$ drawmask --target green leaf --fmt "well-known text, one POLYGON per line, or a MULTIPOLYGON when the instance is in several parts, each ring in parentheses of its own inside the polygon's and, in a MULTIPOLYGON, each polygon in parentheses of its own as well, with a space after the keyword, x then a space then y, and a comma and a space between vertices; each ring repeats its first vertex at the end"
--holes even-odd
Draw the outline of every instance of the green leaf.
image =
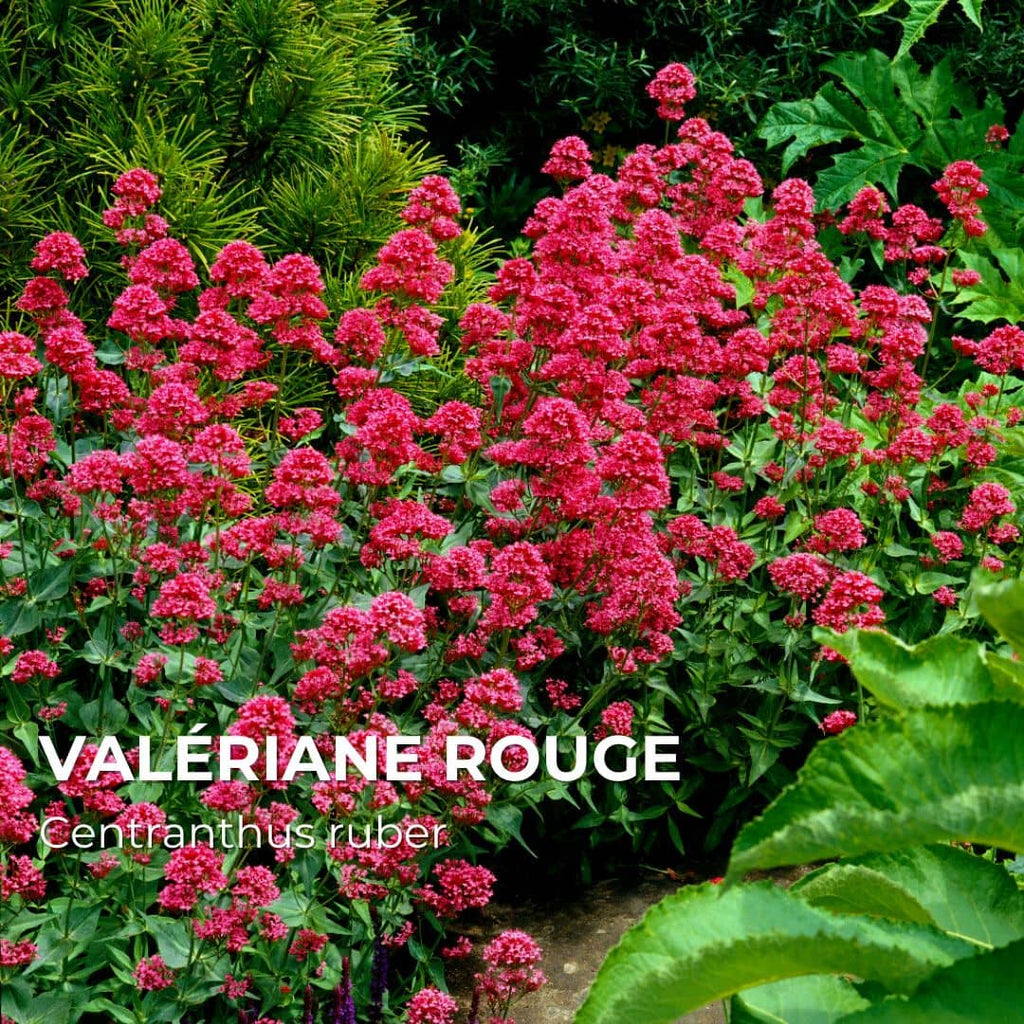
POLYGON ((972 840, 1011 850, 1024 849, 1024 706, 1008 702, 987 702, 976 705, 909 710, 903 717, 864 724, 817 745, 792 785, 763 814, 743 828, 733 849, 728 875, 735 878, 752 869, 804 863, 831 857, 901 849, 920 844, 955 839, 972 840))
POLYGON ((898 60, 907 54, 913 45, 921 39, 928 28, 937 21, 939 15, 946 4, 948 0, 908 0, 910 11, 902 20, 903 30, 903 36, 898 50, 895 59, 898 60))
POLYGON ((862 914, 924 925, 935 925, 931 915, 909 894, 897 884, 878 872, 866 866, 842 862, 828 865, 806 876, 793 886, 793 891, 811 904, 837 913, 862 914))
POLYGON ((970 704, 995 699, 1005 699, 1024 704, 1024 687, 1003 675, 992 675, 984 651, 976 642, 943 634, 911 647, 884 632, 852 630, 840 635, 822 630, 815 634, 826 644, 846 657, 857 680, 883 704, 896 709, 926 705, 970 704))
POLYGON ((976 602, 982 615, 1011 646, 1018 655, 1024 656, 1024 579, 1003 581, 978 587, 976 591, 976 602))
POLYGON ((923 129, 913 110, 897 92, 893 68, 885 54, 873 49, 867 53, 842 55, 824 64, 825 70, 839 78, 846 91, 830 81, 811 100, 774 104, 757 130, 771 148, 793 137, 783 154, 783 171, 813 148, 825 144, 849 140, 859 143, 859 148, 834 156, 833 166, 820 174, 814 190, 820 205, 832 209, 849 200, 865 184, 880 182, 894 194, 903 165, 914 162, 913 151, 923 139, 923 129))
POLYGON ((189 927, 184 921, 154 916, 147 916, 147 929, 155 938, 159 952, 166 964, 173 969, 180 969, 188 963, 191 939, 189 927))
POLYGON ((960 6, 968 18, 979 30, 983 29, 981 14, 981 10, 984 0, 958 0, 960 6))
POLYGON ((859 13, 859 17, 872 17, 887 11, 896 4, 900 0, 880 0, 870 8, 859 13))
POLYGON ((865 142, 860 149, 835 158, 834 166, 820 171, 815 184, 815 195, 823 208, 834 209, 849 201, 864 185, 880 183, 892 194, 896 194, 900 172, 908 160, 905 150, 873 142, 865 142))
MULTIPOLYGON (((72 1010, 72 1002, 70 994, 53 992, 31 996, 29 1004, 23 1009, 8 1003, 7 995, 9 986, 12 990, 16 982, 5 982, 3 988, 3 1011, 11 1015, 16 1024, 68 1024, 72 1010), (8 1005, 14 1006, 9 1010, 8 1005)), ((20 990, 17 994, 18 999, 23 998, 20 990)))
POLYGON ((958 310, 958 314, 966 319, 985 324, 998 320, 1006 320, 1013 324, 1024 319, 1024 252, 1017 250, 996 249, 989 251, 995 263, 986 255, 958 250, 958 254, 965 267, 978 272, 982 278, 977 284, 961 288, 950 300, 951 304, 964 307, 958 310))
POLYGON ((135 1013, 127 1008, 115 1003, 105 997, 99 997, 91 1000, 82 1009, 86 1011, 108 1013, 113 1019, 121 1024, 137 1024, 138 1019, 135 1013))
POLYGON ((1005 868, 953 846, 934 845, 888 854, 872 854, 855 860, 829 865, 804 877, 791 887, 791 892, 811 904, 838 913, 867 914, 932 926, 987 947, 999 947, 1024 937, 1024 897, 1005 868))
POLYGON ((848 1014, 869 1006, 869 1002, 860 996, 848 980, 828 975, 810 975, 776 982, 750 989, 732 998, 729 1018, 730 1024, 833 1024, 848 1014))
POLYGON ((0 606, 0 633, 11 638, 30 632, 42 623, 42 616, 39 609, 35 603, 19 599, 3 602, 0 606))
POLYGON ((817 909, 769 883, 732 888, 709 886, 686 888, 658 903, 609 953, 575 1019, 575 1024, 670 1024, 689 1011, 737 991, 789 977, 827 973, 854 974, 896 992, 911 992, 938 968, 973 952, 972 945, 926 927, 834 915, 817 909))
POLYGON ((66 564, 46 568, 33 583, 33 598, 39 603, 56 600, 66 595, 70 588, 71 566, 66 564))
POLYGON ((981 1024, 1013 1024, 1021 1020, 1021 1009, 1024 1005, 1024 940, 1008 946, 960 961, 936 973, 908 1000, 892 999, 842 1019, 844 1024, 981 1024))
POLYGON ((37 723, 29 721, 22 723, 13 730, 13 734, 22 742, 33 764, 38 765, 38 739, 39 731, 37 723))
POLYGON ((868 123, 861 118, 863 111, 858 112, 855 104, 851 110, 850 98, 842 94, 834 84, 828 82, 814 98, 774 104, 758 129, 758 134, 767 141, 769 148, 779 145, 792 136, 793 140, 783 153, 782 166, 784 172, 788 171, 795 161, 817 146, 844 140, 856 131, 858 126, 849 115, 854 114, 861 130, 868 131, 868 123))

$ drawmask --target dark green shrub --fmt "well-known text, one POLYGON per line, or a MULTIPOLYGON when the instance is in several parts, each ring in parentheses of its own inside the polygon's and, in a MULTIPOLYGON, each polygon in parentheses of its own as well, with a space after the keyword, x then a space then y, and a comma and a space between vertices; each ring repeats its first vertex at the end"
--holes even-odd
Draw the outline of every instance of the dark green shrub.
MULTIPOLYGON (((907 5, 898 4, 872 18, 861 17, 868 5, 858 0, 696 0, 684 4, 671 0, 471 0, 427 0, 409 7, 414 32, 403 42, 402 77, 412 85, 412 96, 426 107, 430 141, 450 163, 461 168, 460 191, 484 210, 483 217, 506 237, 514 237, 544 187, 537 172, 554 140, 568 134, 582 134, 598 157, 599 169, 609 170, 623 154, 649 135, 657 122, 642 93, 650 71, 672 61, 683 61, 697 74, 700 108, 693 111, 733 138, 742 154, 754 160, 770 180, 782 176, 779 154, 766 154, 754 131, 773 103, 812 95, 829 79, 821 65, 841 52, 879 48, 892 57, 899 45, 907 5)), ((1017 0, 989 0, 984 9, 984 33, 978 30, 959 3, 938 4, 939 16, 915 44, 913 55, 927 67, 948 55, 962 82, 976 93, 990 92, 1005 97, 1011 122, 1019 115, 1021 87, 1006 71, 1024 60, 1024 37, 1017 0)), ((819 164, 810 160, 799 168, 801 175, 819 164)))

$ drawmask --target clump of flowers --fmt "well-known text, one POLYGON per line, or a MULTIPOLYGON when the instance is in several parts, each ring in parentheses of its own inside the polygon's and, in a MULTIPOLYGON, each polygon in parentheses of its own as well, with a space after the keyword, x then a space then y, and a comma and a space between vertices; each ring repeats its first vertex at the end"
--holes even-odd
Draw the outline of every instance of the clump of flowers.
MULTIPOLYGON (((460 201, 445 179, 432 175, 413 191, 398 230, 354 284, 349 308, 330 310, 320 269, 302 253, 273 258, 243 239, 200 261, 157 212, 165 184, 143 167, 120 176, 105 217, 125 278, 105 322, 87 324, 73 312, 90 254, 61 232, 40 241, 13 321, 0 334, 0 616, 0 670, 12 713, 0 747, 0 884, 17 932, 0 947, 5 980, 34 961, 48 929, 70 927, 44 900, 74 893, 72 923, 110 951, 109 969, 89 979, 97 994, 146 1019, 174 999, 190 1017, 355 1022, 357 1011, 402 1007, 410 1024, 450 1024, 458 1009, 438 986, 413 991, 394 971, 404 948, 463 956, 459 918, 486 907, 495 888, 484 846, 513 838, 502 804, 518 797, 489 770, 449 779, 444 754, 448 737, 468 734, 489 757, 509 741, 670 733, 684 738, 683 758, 733 787, 729 814, 781 778, 773 759, 817 738, 811 696, 849 703, 852 684, 825 631, 887 627, 905 640, 981 628, 967 614, 973 571, 1006 576, 1021 568, 1019 510, 999 465, 1003 432, 1020 423, 1024 335, 1016 325, 957 329, 953 368, 939 339, 948 291, 977 284, 957 249, 980 232, 986 187, 973 163, 953 162, 924 210, 865 187, 825 232, 809 184, 790 178, 766 193, 755 168, 688 106, 696 95, 692 72, 670 64, 648 90, 673 136, 627 155, 614 175, 598 173, 581 138, 560 140, 543 168, 563 190, 539 203, 525 230, 529 247, 462 303, 460 201), (229 777, 135 785, 130 776, 145 758, 163 769, 179 739, 202 746, 212 723, 251 757, 229 777), (76 732, 88 735, 62 782, 26 784, 34 736, 61 747, 76 732), (387 739, 412 735, 420 741, 408 777, 387 778, 387 739), (414 383, 457 359, 449 393, 431 405, 414 383), (102 825, 142 839, 73 849, 70 838, 102 825), (839 255, 876 242, 880 265, 862 279, 839 255), (120 761, 91 777, 91 760, 111 737, 121 743, 120 761), (25 849, 42 830, 53 849, 40 868, 25 849), (289 762, 317 757, 326 769, 286 778, 289 762), (955 394, 938 390, 951 367, 966 384, 955 394), (178 840, 187 821, 210 831, 178 840), (309 382, 331 401, 311 404, 309 382)), ((543 982, 536 942, 513 929, 486 947, 477 996, 496 1021, 543 982)), ((671 821, 679 844, 678 802, 665 787, 590 787, 583 802, 568 782, 557 793, 615 820, 671 821)), ((698 775, 690 799, 714 820, 719 789, 698 775)), ((39 988, 58 981, 51 958, 23 978, 39 988)), ((839 733, 857 719, 844 710, 825 716, 820 732, 839 733)), ((83 950, 69 949, 61 980, 87 968, 83 950)))
POLYGON ((522 997, 539 989, 546 981, 546 976, 537 968, 543 957, 543 952, 538 944, 525 932, 511 928, 501 933, 483 949, 482 958, 486 966, 484 971, 476 975, 478 990, 483 994, 493 1019, 505 1020, 514 1004, 522 997))

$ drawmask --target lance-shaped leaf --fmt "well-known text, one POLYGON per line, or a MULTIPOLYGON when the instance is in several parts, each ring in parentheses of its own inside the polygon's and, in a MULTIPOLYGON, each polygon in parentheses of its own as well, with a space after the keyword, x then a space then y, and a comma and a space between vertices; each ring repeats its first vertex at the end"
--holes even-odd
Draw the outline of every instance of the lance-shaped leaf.
POLYGON ((574 1024, 669 1024, 686 1012, 736 992, 784 978, 815 974, 851 974, 880 983, 889 992, 910 993, 936 970, 976 951, 972 945, 930 927, 833 914, 816 908, 768 882, 728 889, 711 886, 685 888, 654 906, 637 925, 630 929, 605 959, 574 1024))
POLYGON ((966 706, 914 709, 901 716, 861 725, 816 746, 793 784, 761 816, 744 827, 735 843, 728 874, 733 879, 752 869, 804 863, 837 856, 891 851, 927 843, 964 839, 1012 850, 1024 849, 1024 705, 1001 701, 966 706))

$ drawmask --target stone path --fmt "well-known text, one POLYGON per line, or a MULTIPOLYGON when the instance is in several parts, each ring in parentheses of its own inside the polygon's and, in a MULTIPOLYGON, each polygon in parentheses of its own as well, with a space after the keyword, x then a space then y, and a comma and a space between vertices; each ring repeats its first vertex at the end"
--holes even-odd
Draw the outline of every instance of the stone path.
MULTIPOLYGON (((545 957, 542 966, 549 980, 546 986, 517 1005, 514 1011, 516 1024, 570 1024, 607 952, 625 930, 636 922, 650 905, 679 888, 678 884, 662 876, 654 876, 649 880, 624 887, 615 883, 603 883, 576 897, 542 902, 533 900, 517 905, 493 904, 487 908, 485 920, 467 932, 478 946, 506 928, 518 928, 531 933, 544 949, 545 957)), ((720 1004, 715 1004, 685 1016, 679 1024, 721 1024, 725 1020, 720 1004)), ((466 964, 461 974, 451 978, 454 993, 468 992, 472 985, 472 967, 466 964)))

